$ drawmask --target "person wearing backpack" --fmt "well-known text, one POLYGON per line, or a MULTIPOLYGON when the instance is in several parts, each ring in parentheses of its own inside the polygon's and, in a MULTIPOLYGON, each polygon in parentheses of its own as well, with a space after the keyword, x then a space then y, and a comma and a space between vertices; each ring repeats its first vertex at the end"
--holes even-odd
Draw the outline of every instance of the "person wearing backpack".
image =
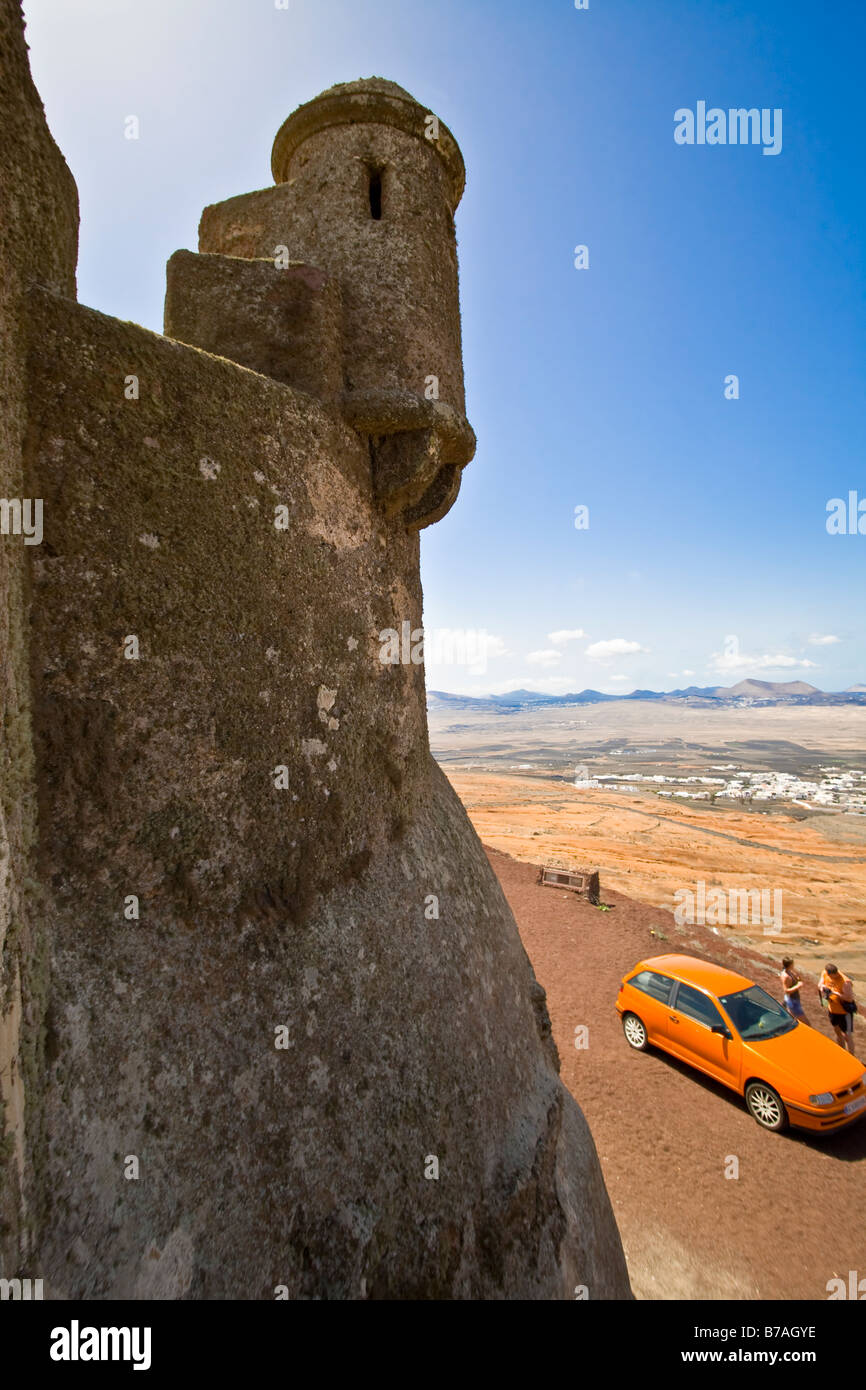
POLYGON ((827 963, 818 986, 819 999, 826 1002, 830 1021, 839 1044, 854 1056, 853 1037, 854 1014, 858 1012, 858 1007, 854 998, 853 982, 839 970, 835 964, 827 963))

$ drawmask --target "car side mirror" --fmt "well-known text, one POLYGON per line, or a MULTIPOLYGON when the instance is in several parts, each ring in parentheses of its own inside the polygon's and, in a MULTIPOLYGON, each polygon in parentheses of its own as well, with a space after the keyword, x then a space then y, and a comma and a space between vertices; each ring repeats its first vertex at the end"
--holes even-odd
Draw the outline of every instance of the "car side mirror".
POLYGON ((718 1034, 729 1040, 732 1039, 732 1034, 729 1028, 723 1024, 718 1025, 714 1025, 711 1030, 714 1034, 718 1034))

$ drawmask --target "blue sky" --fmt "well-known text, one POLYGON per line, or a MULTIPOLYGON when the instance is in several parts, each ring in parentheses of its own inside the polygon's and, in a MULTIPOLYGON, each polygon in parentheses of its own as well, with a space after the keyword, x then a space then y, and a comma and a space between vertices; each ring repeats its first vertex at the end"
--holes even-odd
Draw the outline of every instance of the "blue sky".
POLYGON ((288 11, 263 0, 25 0, 32 67, 52 129, 78 181, 82 211, 79 298, 102 311, 161 330, 165 260, 178 247, 194 248, 202 206, 268 184, 272 136, 291 109, 332 83, 375 74, 399 81, 449 125, 462 147, 469 179, 458 217, 467 409, 480 443, 455 508, 421 539, 426 629, 479 632, 476 666, 427 663, 429 687, 478 693, 521 686, 550 691, 730 684, 748 675, 770 680, 806 679, 827 690, 866 680, 863 601, 866 535, 828 535, 828 500, 866 494, 863 393, 866 370, 863 249, 862 56, 866 48, 866 6, 854 0, 823 6, 799 0, 590 0, 586 12, 565 0, 290 0, 288 11), (677 145, 674 112, 713 106, 782 109, 782 150, 772 157, 753 145, 677 145), (123 139, 124 119, 139 116, 141 139, 123 139), (589 269, 573 267, 577 244, 589 247, 589 269), (727 375, 739 376, 739 400, 724 398, 727 375), (577 505, 589 507, 588 530, 573 525, 577 505))

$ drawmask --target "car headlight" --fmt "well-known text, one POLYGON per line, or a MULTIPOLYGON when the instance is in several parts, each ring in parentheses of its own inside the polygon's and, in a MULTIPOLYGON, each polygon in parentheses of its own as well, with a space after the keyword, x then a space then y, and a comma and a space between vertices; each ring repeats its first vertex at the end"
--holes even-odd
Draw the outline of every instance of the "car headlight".
POLYGON ((809 1096, 810 1103, 817 1106, 824 1106, 832 1104, 835 1098, 833 1094, 828 1092, 809 1096))

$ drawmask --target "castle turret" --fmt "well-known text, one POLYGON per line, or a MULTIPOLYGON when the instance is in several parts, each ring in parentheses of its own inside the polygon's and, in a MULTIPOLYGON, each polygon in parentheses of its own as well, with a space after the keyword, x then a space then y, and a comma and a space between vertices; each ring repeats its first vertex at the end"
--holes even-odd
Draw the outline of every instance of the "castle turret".
POLYGON ((444 515, 456 497, 462 468, 474 454, 475 438, 465 416, 454 212, 464 191, 465 171, 459 148, 446 126, 395 83, 375 78, 334 86, 296 110, 278 131, 271 156, 276 187, 236 197, 205 209, 200 226, 200 249, 207 264, 192 268, 188 252, 170 262, 166 333, 274 375, 272 363, 280 361, 279 379, 310 390, 310 375, 288 369, 276 335, 307 343, 308 350, 293 355, 337 371, 339 405, 348 423, 369 439, 375 493, 388 515, 400 515, 410 528, 424 527, 444 515), (214 256, 260 261, 256 282, 245 277, 237 287, 248 303, 228 309, 224 288, 214 295, 220 308, 204 333, 194 305, 202 302, 202 280, 227 274, 210 260, 214 256), (274 321, 273 304, 290 285, 267 274, 266 261, 277 275, 320 272, 339 301, 337 331, 326 331, 334 316, 319 308, 320 285, 283 314, 282 328, 274 321), (245 353, 237 353, 237 316, 260 315, 263 295, 269 307, 266 361, 256 360, 246 333, 245 353), (227 315, 234 325, 226 342, 227 315))

